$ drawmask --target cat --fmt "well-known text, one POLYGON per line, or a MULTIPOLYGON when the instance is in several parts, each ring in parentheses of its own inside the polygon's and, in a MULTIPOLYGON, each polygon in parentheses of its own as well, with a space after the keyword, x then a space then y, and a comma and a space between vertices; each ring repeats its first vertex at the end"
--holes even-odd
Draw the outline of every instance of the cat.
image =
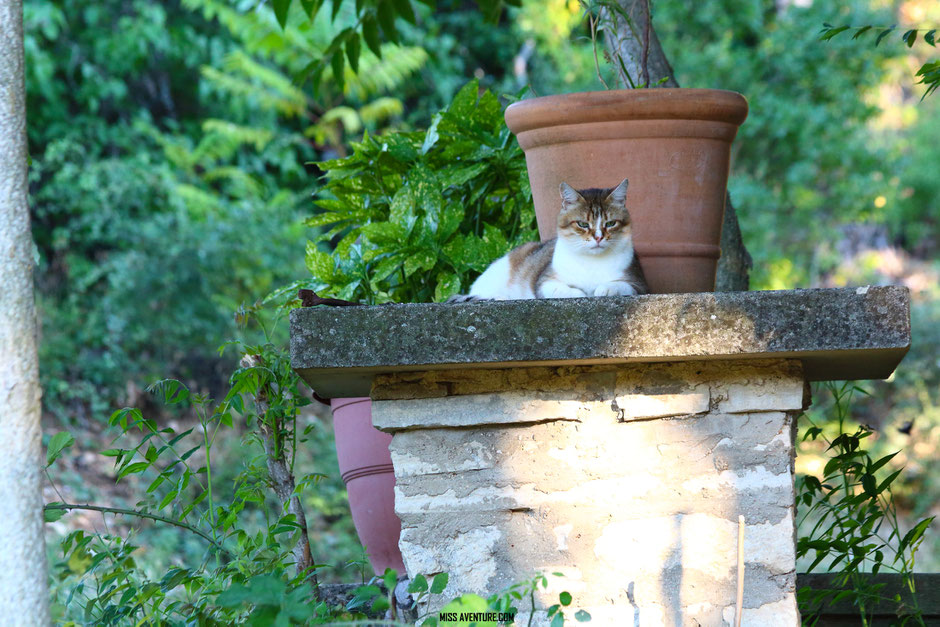
POLYGON ((625 179, 613 189, 593 189, 576 190, 563 181, 560 186, 562 205, 558 218, 556 238, 545 242, 524 244, 492 263, 473 283, 467 295, 455 297, 452 301, 463 302, 473 300, 507 300, 541 298, 570 298, 590 296, 609 296, 647 294, 649 289, 633 247, 631 218, 626 207, 626 194, 629 182, 625 179))

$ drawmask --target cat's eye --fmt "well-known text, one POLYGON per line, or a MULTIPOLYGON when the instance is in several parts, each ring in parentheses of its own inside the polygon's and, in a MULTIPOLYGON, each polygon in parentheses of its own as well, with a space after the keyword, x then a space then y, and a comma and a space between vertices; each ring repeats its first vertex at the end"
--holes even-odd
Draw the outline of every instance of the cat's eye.
POLYGON ((581 221, 577 221, 576 223, 579 228, 585 229, 589 228, 589 224, 587 222, 581 221))
POLYGON ((612 228, 616 227, 619 223, 619 221, 617 220, 610 220, 612 221, 607 221, 605 224, 605 228, 612 228))

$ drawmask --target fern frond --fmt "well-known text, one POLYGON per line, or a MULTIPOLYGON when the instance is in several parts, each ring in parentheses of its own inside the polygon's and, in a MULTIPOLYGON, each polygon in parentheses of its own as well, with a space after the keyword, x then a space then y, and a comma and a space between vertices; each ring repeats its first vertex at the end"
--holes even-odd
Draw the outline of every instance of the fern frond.
POLYGON ((381 97, 361 107, 359 111, 359 115, 364 123, 377 125, 393 117, 401 115, 404 109, 402 101, 397 98, 389 97, 381 97))
POLYGON ((224 120, 216 119, 208 119, 203 122, 202 127, 203 132, 208 134, 215 133, 227 138, 236 146, 245 145, 251 145, 258 151, 262 151, 275 135, 272 130, 235 124, 224 120))
MULTIPOLYGON (((421 47, 400 47, 393 44, 383 44, 382 49, 382 58, 380 59, 370 52, 362 54, 359 63, 359 72, 354 74, 347 64, 344 71, 345 83, 344 93, 362 102, 377 94, 393 91, 402 85, 407 78, 419 70, 428 60, 428 53, 421 47)), ((332 81, 331 69, 325 72, 325 81, 332 81)))
POLYGON ((226 183, 230 186, 228 190, 232 196, 240 198, 258 198, 263 196, 264 188, 260 182, 240 168, 235 166, 224 166, 208 170, 202 177, 208 182, 219 182, 226 183))
POLYGON ((205 65, 202 69, 203 76, 218 89, 233 95, 255 100, 262 108, 275 111, 290 116, 300 116, 306 109, 306 98, 302 103, 295 98, 285 98, 283 94, 262 90, 255 82, 225 73, 205 65))

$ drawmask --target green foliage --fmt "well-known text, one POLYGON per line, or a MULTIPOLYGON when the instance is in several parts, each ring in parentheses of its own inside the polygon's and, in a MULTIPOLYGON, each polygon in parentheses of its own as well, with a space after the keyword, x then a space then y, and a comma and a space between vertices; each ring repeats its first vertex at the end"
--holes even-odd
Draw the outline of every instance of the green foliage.
POLYGON ((488 264, 518 244, 535 239, 534 216, 525 165, 520 149, 504 124, 498 99, 487 90, 480 94, 476 81, 464 86, 447 109, 436 116, 429 130, 364 138, 349 157, 319 164, 328 178, 318 205, 324 212, 307 219, 308 226, 323 228, 323 233, 307 244, 306 263, 313 277, 312 288, 322 294, 366 303, 440 301, 459 293, 488 264), (332 254, 319 246, 336 239, 332 254))
MULTIPOLYGON (((347 66, 354 74, 359 73, 359 61, 361 52, 365 47, 378 57, 383 55, 382 40, 397 44, 402 41, 399 25, 400 20, 412 25, 417 24, 418 16, 410 0, 357 0, 353 3, 348 0, 331 0, 329 14, 331 23, 335 23, 338 16, 346 15, 350 18, 340 23, 332 31, 328 45, 295 76, 299 78, 311 78, 316 87, 328 70, 342 84, 347 66)), ((290 0, 276 0, 273 4, 276 18, 282 29, 288 25, 293 5, 295 12, 303 15, 311 23, 315 23, 319 16, 326 14, 326 3, 321 0, 300 0, 299 7, 290 0)), ((477 0, 478 5, 488 20, 497 21, 506 6, 519 6, 522 0, 477 0)), ((435 0, 419 0, 433 9, 436 4, 435 0)))
POLYGON ((915 623, 923 625, 913 586, 914 555, 934 517, 919 520, 906 534, 901 532, 891 486, 903 471, 887 472, 888 464, 897 452, 875 460, 861 444, 872 435, 872 430, 859 425, 850 433, 849 404, 855 392, 865 393, 851 381, 838 385, 830 383, 826 385, 833 397, 835 436, 830 440, 823 427, 805 417, 809 424, 803 435, 803 441, 822 439, 830 453, 821 478, 810 475, 801 476, 798 481, 799 524, 804 530, 811 524, 812 530, 797 539, 797 558, 814 556, 806 572, 822 567, 839 575, 838 583, 845 589, 829 590, 800 589, 798 596, 804 618, 812 617, 809 624, 815 624, 820 610, 830 603, 849 597, 858 609, 864 625, 870 624, 872 612, 879 601, 896 602, 901 624, 915 623), (863 572, 875 574, 883 571, 898 572, 912 593, 913 607, 904 606, 899 600, 884 599, 880 592, 884 584, 869 583, 863 572))
MULTIPOLYGON (((242 348, 253 360, 232 374, 231 387, 221 403, 191 391, 177 380, 162 380, 150 388, 163 404, 192 406, 198 417, 198 425, 182 432, 159 424, 134 407, 115 411, 108 423, 120 430, 113 447, 101 453, 113 459, 118 482, 137 476, 150 483, 135 506, 131 509, 59 502, 45 506, 52 519, 69 510, 93 510, 128 516, 135 524, 148 520, 184 529, 204 541, 204 559, 186 566, 172 565, 164 573, 151 573, 137 564, 138 547, 128 538, 79 530, 69 533, 61 543, 62 558, 52 566, 55 575, 68 583, 68 596, 59 600, 66 617, 84 624, 108 625, 196 621, 205 624, 292 624, 333 615, 337 612, 314 600, 308 572, 286 575, 298 531, 294 514, 279 514, 267 503, 265 457, 262 453, 250 458, 231 490, 225 490, 213 476, 215 443, 221 429, 231 429, 236 420, 245 421, 249 428, 243 450, 252 451, 261 439, 272 439, 292 468, 294 452, 305 435, 297 432, 298 411, 309 402, 297 389, 298 379, 290 368, 288 357, 268 345, 242 348)), ((51 461, 69 438, 58 434, 48 446, 51 461)), ((312 481, 309 477, 298 484, 297 494, 312 481)))
POLYGON ((873 22, 885 15, 870 11, 866 3, 843 4, 815 2, 806 7, 791 5, 784 11, 754 0, 733 0, 724 4, 706 3, 691 13, 686 3, 669 0, 656 2, 656 24, 681 86, 719 88, 741 91, 748 99, 751 110, 736 139, 729 188, 740 218, 744 239, 753 258, 752 289, 780 289, 814 285, 842 259, 833 245, 843 224, 881 220, 873 201, 879 196, 890 194, 889 156, 868 126, 878 111, 863 97, 866 89, 885 78, 885 60, 892 54, 883 47, 858 54, 857 45, 848 38, 835 38, 823 45, 818 38, 819 24, 828 21, 873 22))
POLYGON ((200 66, 219 64, 238 47, 219 25, 171 4, 84 0, 68 4, 28 0, 24 5, 27 58, 32 226, 39 256, 38 301, 42 317, 41 370, 45 407, 60 416, 80 420, 105 412, 115 399, 158 373, 207 382, 223 376, 211 348, 234 332, 231 312, 303 270, 291 249, 303 242, 297 212, 308 190, 303 163, 314 156, 300 133, 278 128, 276 115, 260 109, 244 98, 219 99, 200 77, 200 66))
MULTIPOLYGON (((824 23, 820 39, 827 42, 841 33, 854 30, 853 39, 858 39, 870 31, 880 31, 873 44, 878 47, 882 40, 896 30, 898 26, 884 27, 874 26, 870 24, 857 27, 844 25, 836 26, 824 23)), ((926 87, 922 99, 926 98, 940 86, 940 61, 931 61, 923 64, 916 74, 922 79, 918 82, 926 87)), ((937 29, 906 29, 901 36, 901 40, 910 48, 913 47, 918 37, 918 33, 923 30, 923 41, 932 47, 936 47, 935 37, 937 29)))

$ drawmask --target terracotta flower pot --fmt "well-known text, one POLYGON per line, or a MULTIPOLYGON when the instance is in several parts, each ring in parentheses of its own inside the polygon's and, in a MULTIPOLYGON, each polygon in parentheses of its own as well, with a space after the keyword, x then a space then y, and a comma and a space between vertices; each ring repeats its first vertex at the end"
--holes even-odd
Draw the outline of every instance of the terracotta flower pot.
POLYGON ((627 202, 633 220, 635 248, 653 293, 713 291, 714 287, 732 142, 749 109, 742 95, 730 91, 695 89, 638 89, 558 95, 524 100, 508 106, 504 118, 525 153, 541 239, 554 238, 560 203, 558 185, 564 181, 576 188, 613 187, 626 177, 630 180, 627 202))
POLYGON ((401 523, 394 511, 394 491, 395 481, 390 453, 388 448, 392 436, 374 428, 371 419, 371 400, 366 398, 335 398, 331 400, 336 447, 341 475, 346 485, 353 521, 361 543, 365 546, 371 564, 376 574, 381 575, 389 566, 401 574, 405 571, 398 543, 401 532, 401 523))

